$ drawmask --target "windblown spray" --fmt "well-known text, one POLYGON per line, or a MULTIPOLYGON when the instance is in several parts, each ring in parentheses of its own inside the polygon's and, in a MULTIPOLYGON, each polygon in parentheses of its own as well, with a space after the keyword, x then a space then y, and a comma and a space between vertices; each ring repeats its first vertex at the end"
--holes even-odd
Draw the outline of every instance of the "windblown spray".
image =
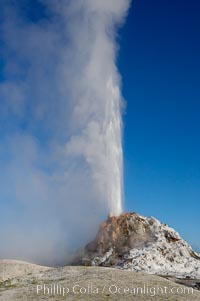
POLYGON ((121 111, 123 104, 121 93, 121 79, 116 65, 117 47, 117 29, 124 21, 130 4, 129 0, 32 0, 16 1, 3 1, 0 28, 2 35, 5 65, 4 81, 0 83, 0 93, 1 105, 0 116, 4 124, 2 137, 5 137, 0 149, 0 184, 0 211, 3 215, 0 219, 0 257, 23 259, 41 263, 55 263, 66 259, 66 252, 79 247, 93 238, 102 219, 109 213, 120 215, 123 205, 123 172, 122 127, 121 111), (12 120, 10 127, 4 120, 12 120), (38 13, 29 13, 32 9, 38 13))

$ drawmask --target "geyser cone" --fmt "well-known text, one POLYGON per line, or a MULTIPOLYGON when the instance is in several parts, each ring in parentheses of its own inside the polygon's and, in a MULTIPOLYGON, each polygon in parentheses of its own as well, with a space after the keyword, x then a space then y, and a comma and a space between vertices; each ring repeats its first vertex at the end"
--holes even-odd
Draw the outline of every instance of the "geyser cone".
POLYGON ((78 262, 85 265, 108 266, 135 271, 142 271, 155 274, 172 275, 184 277, 200 278, 200 255, 193 251, 192 247, 185 241, 181 237, 176 231, 153 217, 148 218, 137 214, 138 213, 125 213, 117 217, 115 216, 109 216, 107 220, 101 224, 95 240, 85 246, 83 257, 79 258, 78 262))

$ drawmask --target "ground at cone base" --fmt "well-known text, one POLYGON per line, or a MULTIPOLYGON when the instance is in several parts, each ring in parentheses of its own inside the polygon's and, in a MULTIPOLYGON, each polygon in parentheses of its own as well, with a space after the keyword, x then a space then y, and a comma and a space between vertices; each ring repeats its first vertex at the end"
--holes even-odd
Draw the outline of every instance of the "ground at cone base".
POLYGON ((54 268, 42 267, 21 262, 7 260, 7 261, 0 260, 0 301, 17 301, 50 300, 54 301, 65 300, 124 300, 133 300, 142 301, 146 300, 167 301, 200 301, 200 292, 175 283, 162 277, 116 269, 99 267, 83 267, 76 266, 70 267, 54 268), (134 289, 146 288, 146 293, 134 295, 134 289), (69 289, 65 296, 62 295, 62 288, 69 289), (156 291, 157 287, 163 288, 163 291, 156 291), (46 292, 44 295, 44 286, 46 292), (50 290, 48 295, 47 289, 50 290), (39 290, 37 294, 37 287, 39 290))

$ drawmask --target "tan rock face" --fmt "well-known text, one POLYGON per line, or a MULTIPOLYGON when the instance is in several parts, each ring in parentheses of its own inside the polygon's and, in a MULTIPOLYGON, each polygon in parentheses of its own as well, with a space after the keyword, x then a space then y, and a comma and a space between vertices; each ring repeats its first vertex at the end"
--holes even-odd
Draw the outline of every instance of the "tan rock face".
POLYGON ((151 232, 150 228, 146 222, 136 213, 124 213, 117 217, 115 216, 109 216, 107 220, 101 224, 97 235, 94 241, 90 243, 86 246, 86 251, 91 252, 104 253, 108 251, 111 247, 119 253, 127 251, 129 249, 142 246, 153 240, 153 236, 151 232))
POLYGON ((109 217, 107 221, 102 223, 100 227, 99 231, 95 240, 97 249, 98 249, 98 246, 101 246, 105 253, 111 246, 115 249, 120 251, 124 247, 131 248, 142 245, 147 241, 152 239, 150 230, 144 222, 144 220, 135 213, 125 213, 117 217, 115 216, 109 217))

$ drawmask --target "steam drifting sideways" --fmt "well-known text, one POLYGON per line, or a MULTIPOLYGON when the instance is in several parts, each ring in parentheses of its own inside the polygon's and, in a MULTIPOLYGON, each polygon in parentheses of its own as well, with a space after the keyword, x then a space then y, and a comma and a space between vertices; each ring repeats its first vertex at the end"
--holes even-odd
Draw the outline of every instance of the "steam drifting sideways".
MULTIPOLYGON (((103 215, 111 211, 113 215, 118 215, 122 212, 123 202, 123 164, 121 111, 123 104, 120 88, 120 77, 116 65, 117 46, 116 41, 116 30, 124 21, 130 4, 129 0, 42 0, 37 2, 42 12, 38 18, 27 18, 28 13, 18 1, 4 1, 1 22, 4 62, 4 79, 0 85, 0 97, 2 101, 2 109, 0 113, 0 130, 2 134, 0 152, 1 185, 0 200, 1 238, 0 257, 12 257, 30 260, 37 262, 56 262, 66 259, 66 251, 77 247, 92 238, 103 215), (4 120, 13 120, 8 125, 4 120)), ((25 7, 31 7, 31 0, 25 0, 25 7)))

